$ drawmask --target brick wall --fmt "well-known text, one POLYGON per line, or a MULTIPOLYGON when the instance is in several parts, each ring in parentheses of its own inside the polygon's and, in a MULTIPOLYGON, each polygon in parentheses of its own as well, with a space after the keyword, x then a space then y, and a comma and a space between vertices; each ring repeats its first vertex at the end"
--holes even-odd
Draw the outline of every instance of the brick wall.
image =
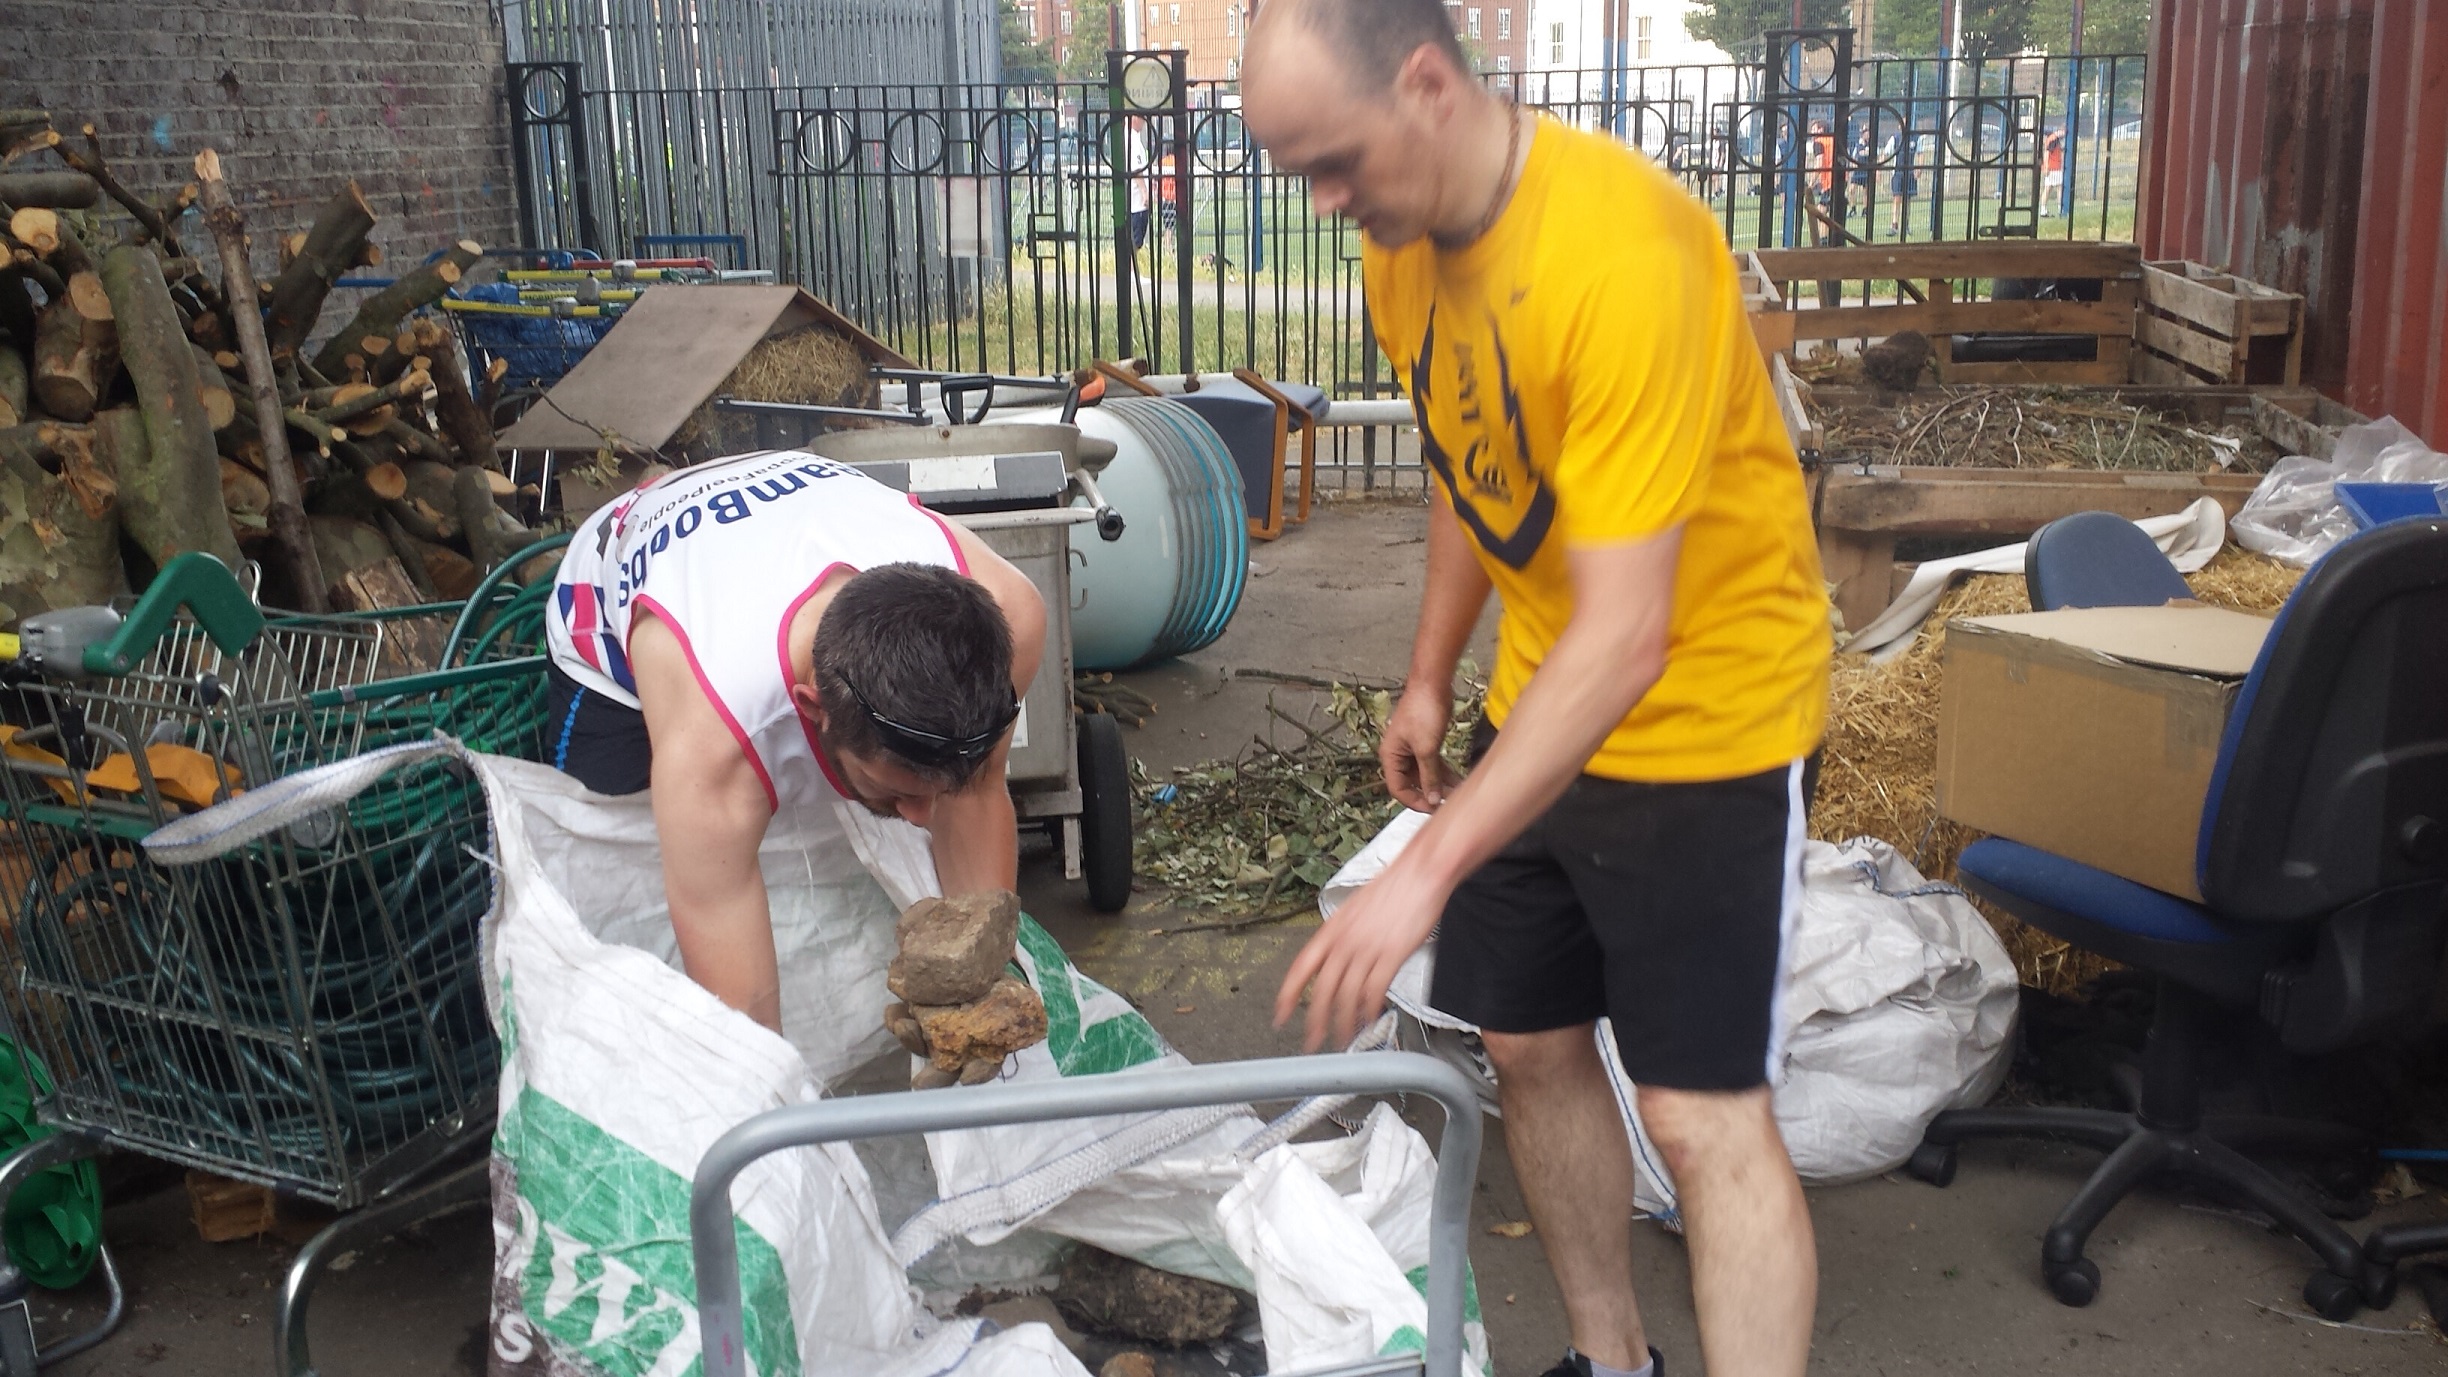
MULTIPOLYGON (((8 0, 9 19, 0 26, 0 107, 46 107, 66 138, 85 120, 100 127, 106 155, 122 179, 147 195, 165 195, 192 177, 191 157, 208 143, 221 151, 265 268, 275 233, 303 227, 317 206, 353 176, 380 219, 373 235, 393 268, 460 237, 495 245, 515 242, 517 221, 502 97, 501 38, 484 0, 8 0)), ((186 223, 192 252, 202 231, 192 216, 186 223)))

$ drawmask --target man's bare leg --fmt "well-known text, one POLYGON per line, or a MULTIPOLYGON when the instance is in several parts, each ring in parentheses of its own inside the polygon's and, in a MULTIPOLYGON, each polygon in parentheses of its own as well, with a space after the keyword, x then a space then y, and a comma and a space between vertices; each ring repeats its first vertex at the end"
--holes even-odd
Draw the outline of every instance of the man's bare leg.
POLYGON ((1808 1361, 1818 1273, 1812 1224, 1795 1172, 1777 1129, 1767 1088, 1738 1092, 1677 1091, 1643 1086, 1638 1092, 1643 1126, 1664 1157, 1675 1184, 1686 1232, 1704 1364, 1711 1377, 1800 1377, 1808 1361))
POLYGON ((1507 1148, 1568 1316, 1572 1347, 1596 1362, 1630 1371, 1647 1362, 1647 1342, 1632 1287, 1633 1163, 1613 1089, 1588 1023, 1537 1034, 1483 1034, 1488 1053, 1498 1075, 1507 1148))

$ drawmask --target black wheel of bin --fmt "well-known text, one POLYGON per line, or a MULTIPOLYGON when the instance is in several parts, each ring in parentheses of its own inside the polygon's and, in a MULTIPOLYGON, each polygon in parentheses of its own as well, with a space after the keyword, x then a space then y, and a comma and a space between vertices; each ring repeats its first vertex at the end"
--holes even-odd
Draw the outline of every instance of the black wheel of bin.
POLYGON ((1081 828, 1084 872, 1091 906, 1102 913, 1119 913, 1128 903, 1133 877, 1130 789, 1128 759, 1117 719, 1098 712, 1080 717, 1078 734, 1079 774, 1082 796, 1081 828))

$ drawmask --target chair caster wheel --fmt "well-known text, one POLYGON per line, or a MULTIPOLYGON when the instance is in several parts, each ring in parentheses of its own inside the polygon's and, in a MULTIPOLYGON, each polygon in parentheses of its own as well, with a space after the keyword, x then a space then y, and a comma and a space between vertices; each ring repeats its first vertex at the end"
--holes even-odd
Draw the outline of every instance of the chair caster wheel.
POLYGON ((2363 1306, 2365 1298, 2358 1282, 2324 1270, 2311 1274, 2304 1286, 2302 1294, 2307 1307, 2315 1314, 2330 1322, 2343 1322, 2352 1318, 2363 1306))
POLYGON ((2096 1298, 2101 1276, 2096 1265, 2086 1258, 2078 1258, 2069 1263, 2047 1267, 2046 1280, 2054 1296, 2064 1305, 2078 1308, 2088 1306, 2096 1298))
POLYGON ((2393 1302, 2397 1291, 2398 1275, 2395 1267, 2366 1263, 2363 1269, 2361 1290, 2365 1305, 2372 1310, 2387 1310, 2393 1302))
POLYGON ((1912 1176, 1936 1187, 1944 1188, 1950 1185, 1955 1177, 1958 1163, 1957 1149, 1952 1145, 1943 1145, 1924 1142, 1914 1150, 1906 1165, 1906 1169, 1912 1176))

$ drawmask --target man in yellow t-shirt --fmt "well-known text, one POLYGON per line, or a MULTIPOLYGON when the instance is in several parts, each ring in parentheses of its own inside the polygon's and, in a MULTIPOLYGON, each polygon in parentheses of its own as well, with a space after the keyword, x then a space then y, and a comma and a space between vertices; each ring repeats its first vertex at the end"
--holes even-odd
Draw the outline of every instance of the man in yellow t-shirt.
POLYGON ((1438 0, 1271 0, 1251 30, 1243 68, 1244 117, 1279 169, 1309 175, 1317 210, 1361 223, 1365 295, 1381 345, 1414 400, 1423 457, 1436 475, 1425 588, 1409 679, 1382 752, 1395 797, 1434 816, 1407 850, 1303 949, 1278 996, 1279 1023, 1309 990, 1308 1045, 1349 1034, 1377 1012, 1396 968, 1437 930, 1432 1003, 1480 1027, 1501 1087, 1508 1145, 1570 1319, 1570 1348, 1550 1377, 1658 1372, 1630 1287, 1632 1161, 1592 1025, 1608 1016, 1646 1128, 1675 1180, 1688 1235, 1703 1357, 1711 1374, 1800 1374, 1807 1357, 1816 1278, 1811 1222, 1769 1106, 1784 935, 1798 907, 1804 764, 1824 728, 1831 634, 1803 484, 1742 308, 1730 256, 1707 211, 1634 151, 1498 102, 1471 75, 1438 0), (1468 780, 1456 783, 1439 757, 1457 659, 1491 590, 1504 607, 1498 661, 1468 780))

